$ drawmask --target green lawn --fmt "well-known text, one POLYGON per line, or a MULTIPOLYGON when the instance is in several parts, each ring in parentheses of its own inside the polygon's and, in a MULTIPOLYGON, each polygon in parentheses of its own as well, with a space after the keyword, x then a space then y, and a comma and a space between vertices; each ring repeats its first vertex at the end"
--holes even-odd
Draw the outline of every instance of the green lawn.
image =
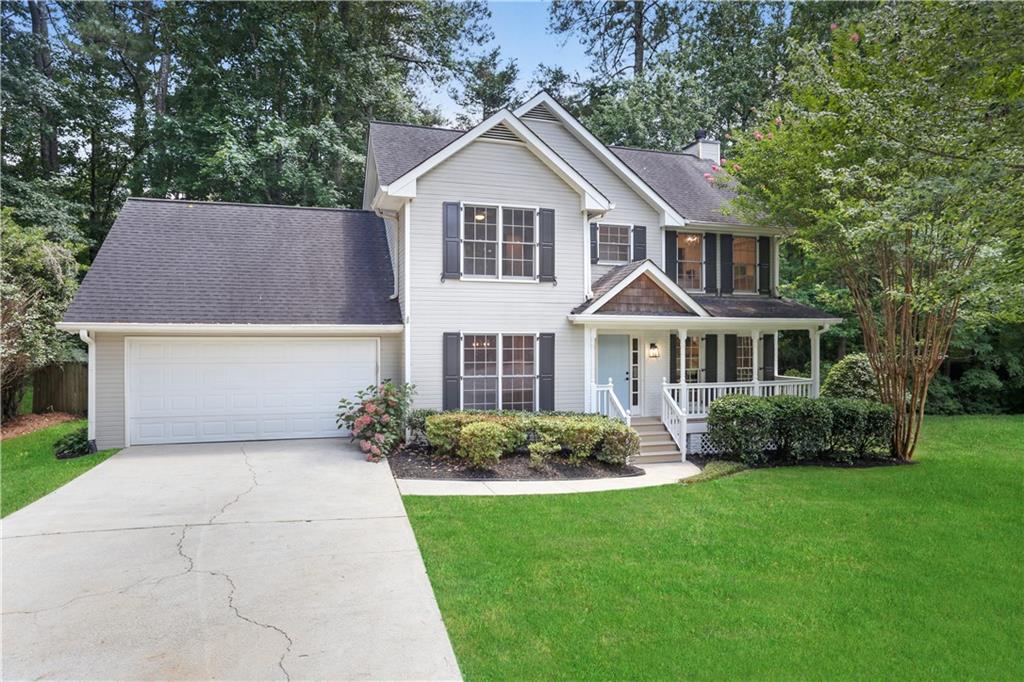
POLYGON ((931 417, 927 421, 915 466, 866 469, 790 468, 751 471, 699 484, 594 494, 514 497, 404 498, 464 676, 470 679, 676 679, 1024 679, 1024 417, 931 417))
POLYGON ((71 422, 67 422, 29 434, 4 440, 0 445, 0 516, 6 516, 58 488, 106 459, 118 450, 113 449, 74 459, 58 460, 54 457, 53 445, 58 438, 86 424, 85 420, 71 422))

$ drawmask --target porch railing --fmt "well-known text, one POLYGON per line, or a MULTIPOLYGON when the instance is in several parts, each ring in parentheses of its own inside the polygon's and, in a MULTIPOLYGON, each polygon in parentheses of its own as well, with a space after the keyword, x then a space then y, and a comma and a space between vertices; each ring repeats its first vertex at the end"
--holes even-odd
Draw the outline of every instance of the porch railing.
POLYGON ((706 416, 712 402, 725 396, 738 394, 758 396, 793 395, 805 397, 811 397, 812 380, 804 378, 788 378, 754 382, 686 383, 684 389, 687 396, 686 413, 691 416, 706 416))
POLYGON ((682 388, 681 384, 671 384, 663 382, 662 396, 661 421, 677 446, 684 461, 686 458, 686 447, 687 415, 679 400, 682 388))
POLYGON ((593 387, 593 403, 595 412, 612 418, 622 420, 628 427, 631 422, 631 415, 623 406, 615 394, 613 382, 610 377, 607 384, 595 384, 593 387))

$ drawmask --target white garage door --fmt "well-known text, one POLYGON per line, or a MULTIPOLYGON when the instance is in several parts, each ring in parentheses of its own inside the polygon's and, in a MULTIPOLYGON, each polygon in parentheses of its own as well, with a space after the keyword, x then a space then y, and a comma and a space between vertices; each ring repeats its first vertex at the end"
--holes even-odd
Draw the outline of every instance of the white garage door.
POLYGON ((376 339, 194 338, 131 338, 127 340, 126 397, 129 444, 333 437, 344 434, 335 427, 338 401, 377 381, 378 343, 376 339))

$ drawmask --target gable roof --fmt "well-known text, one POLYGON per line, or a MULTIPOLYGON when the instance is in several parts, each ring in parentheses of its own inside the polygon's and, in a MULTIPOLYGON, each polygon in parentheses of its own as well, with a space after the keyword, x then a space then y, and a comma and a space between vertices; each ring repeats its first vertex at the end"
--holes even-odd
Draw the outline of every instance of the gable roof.
POLYGON ((611 168, 629 186, 662 212, 662 222, 667 225, 680 226, 685 224, 686 218, 630 167, 622 162, 609 148, 574 117, 552 96, 547 92, 542 90, 522 104, 514 112, 517 117, 527 115, 542 107, 567 128, 592 154, 611 168))
POLYGON ((571 311, 572 315, 593 314, 639 278, 646 275, 665 292, 693 314, 700 317, 710 316, 695 300, 675 283, 649 258, 613 267, 592 286, 593 295, 571 311))
POLYGON ((369 128, 368 144, 372 147, 379 183, 383 185, 390 184, 407 172, 467 132, 460 130, 376 121, 371 121, 369 128))
POLYGON ((386 325, 403 323, 398 303, 391 299, 394 283, 383 220, 370 211, 130 198, 121 210, 64 318, 64 323, 386 325))
POLYGON ((649 184, 677 210, 690 221, 742 225, 746 223, 735 217, 722 213, 722 206, 735 197, 735 193, 707 181, 703 175, 712 171, 713 162, 701 159, 690 154, 675 152, 666 152, 614 146, 608 148, 649 184))

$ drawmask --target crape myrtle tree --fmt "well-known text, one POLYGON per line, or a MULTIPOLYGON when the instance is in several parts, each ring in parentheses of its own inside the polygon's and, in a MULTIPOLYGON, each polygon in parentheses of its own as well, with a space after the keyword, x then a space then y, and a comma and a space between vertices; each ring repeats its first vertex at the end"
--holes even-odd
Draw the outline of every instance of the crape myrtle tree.
POLYGON ((722 182, 736 182, 736 209, 753 221, 790 227, 801 248, 838 274, 850 293, 867 352, 878 381, 879 398, 894 408, 893 454, 907 460, 914 455, 929 384, 945 358, 957 318, 1018 317, 1022 291, 1021 218, 1024 208, 1024 29, 1013 4, 933 3, 893 3, 880 6, 851 25, 831 24, 831 41, 797 47, 778 102, 765 108, 759 124, 735 136, 737 144, 724 166, 722 182))

